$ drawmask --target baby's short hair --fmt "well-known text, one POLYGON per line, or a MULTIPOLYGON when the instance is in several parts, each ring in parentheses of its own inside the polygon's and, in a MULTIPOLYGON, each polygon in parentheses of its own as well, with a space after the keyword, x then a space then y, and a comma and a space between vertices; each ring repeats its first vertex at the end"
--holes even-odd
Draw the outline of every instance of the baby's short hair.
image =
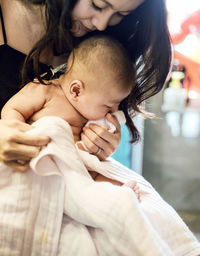
POLYGON ((99 35, 101 36, 93 36, 86 39, 81 42, 74 50, 73 55, 74 55, 73 64, 78 63, 82 63, 88 70, 96 72, 101 72, 102 65, 106 72, 110 72, 114 75, 115 79, 121 83, 125 86, 129 87, 134 85, 135 77, 135 68, 133 63, 130 59, 126 51, 122 45, 116 40, 109 36, 105 36, 99 35))

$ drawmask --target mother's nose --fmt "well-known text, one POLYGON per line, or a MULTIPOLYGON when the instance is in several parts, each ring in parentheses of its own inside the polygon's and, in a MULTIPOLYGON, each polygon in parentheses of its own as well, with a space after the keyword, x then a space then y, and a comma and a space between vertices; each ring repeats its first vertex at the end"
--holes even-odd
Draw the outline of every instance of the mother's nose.
POLYGON ((112 16, 113 15, 109 13, 105 14, 101 13, 97 15, 95 15, 92 19, 92 24, 97 30, 102 31, 106 29, 109 24, 110 20, 112 16))

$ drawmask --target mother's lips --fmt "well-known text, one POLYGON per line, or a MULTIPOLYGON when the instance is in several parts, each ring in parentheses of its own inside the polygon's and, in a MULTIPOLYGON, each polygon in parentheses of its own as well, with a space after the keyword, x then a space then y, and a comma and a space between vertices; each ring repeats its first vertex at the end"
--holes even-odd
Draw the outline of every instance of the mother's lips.
POLYGON ((94 30, 87 27, 82 24, 84 30, 88 32, 92 32, 90 31, 94 30))

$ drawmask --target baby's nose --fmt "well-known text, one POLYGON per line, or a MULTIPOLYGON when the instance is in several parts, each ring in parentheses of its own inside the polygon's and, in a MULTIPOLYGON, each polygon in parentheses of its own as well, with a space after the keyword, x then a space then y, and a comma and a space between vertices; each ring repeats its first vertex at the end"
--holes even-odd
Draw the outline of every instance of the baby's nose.
POLYGON ((116 105, 112 107, 111 112, 112 113, 116 112, 117 111, 118 111, 119 104, 116 104, 116 105))

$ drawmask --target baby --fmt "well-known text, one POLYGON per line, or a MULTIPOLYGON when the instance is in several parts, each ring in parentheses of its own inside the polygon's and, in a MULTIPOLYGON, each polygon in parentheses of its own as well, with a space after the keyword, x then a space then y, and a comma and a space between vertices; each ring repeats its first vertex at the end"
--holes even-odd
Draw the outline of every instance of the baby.
MULTIPOLYGON (((133 66, 121 44, 109 37, 96 36, 85 40, 70 54, 67 64, 67 69, 65 73, 59 77, 59 79, 48 82, 48 84, 40 84, 36 82, 29 83, 24 87, 6 103, 2 110, 1 115, 2 119, 16 119, 31 124, 40 118, 46 116, 57 116, 67 121, 71 127, 75 142, 80 141, 80 133, 88 120, 97 120, 105 117, 107 113, 117 112, 120 102, 130 94, 134 83, 135 75, 133 66)), ((111 180, 99 174, 90 172, 92 177, 95 181, 108 181, 116 185, 123 185, 119 182, 111 180)), ((139 200, 139 189, 135 181, 125 184, 133 189, 139 200)))

